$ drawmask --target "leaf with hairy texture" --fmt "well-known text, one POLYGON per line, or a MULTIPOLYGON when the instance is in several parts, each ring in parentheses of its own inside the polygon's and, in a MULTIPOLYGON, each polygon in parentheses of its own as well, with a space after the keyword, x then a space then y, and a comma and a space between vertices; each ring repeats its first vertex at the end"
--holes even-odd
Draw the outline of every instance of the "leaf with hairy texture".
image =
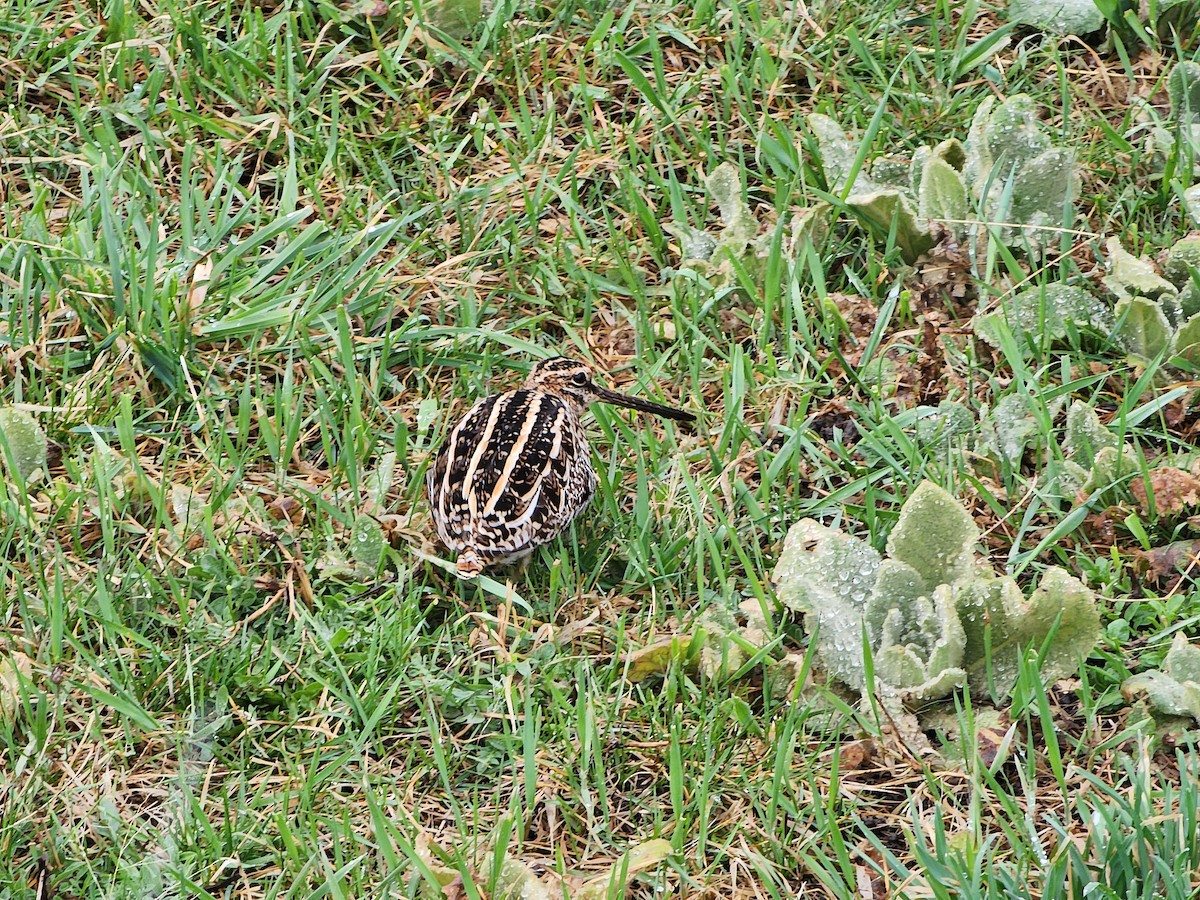
POLYGON ((47 462, 48 441, 45 433, 35 419, 27 412, 11 407, 0 409, 0 462, 9 476, 23 483, 32 479, 39 473, 43 473, 47 462))
POLYGON ((950 493, 930 481, 923 481, 912 493, 903 505, 899 518, 888 539, 887 550, 889 556, 910 566, 923 577, 930 587, 951 582, 971 572, 979 533, 973 519, 950 493))
POLYGON ((1041 675, 1046 682, 1068 676, 1077 671, 1080 660, 1091 651, 1099 637, 1099 612, 1092 592, 1062 569, 1051 567, 1046 570, 1038 587, 1026 601, 1014 579, 1007 576, 977 577, 954 585, 954 604, 959 614, 966 638, 964 657, 972 691, 982 696, 990 695, 998 701, 1007 696, 1016 680, 1022 656, 1031 648, 1038 650, 1053 631, 1053 637, 1043 656, 1041 675))
POLYGON ((1179 632, 1175 637, 1159 671, 1151 670, 1134 675, 1122 684, 1121 691, 1127 701, 1143 699, 1152 711, 1160 715, 1177 716, 1187 716, 1200 721, 1200 647, 1190 644, 1183 633, 1179 632))
POLYGON ((778 598, 786 607, 804 614, 808 628, 817 634, 817 655, 825 671, 851 686, 861 690, 864 684, 863 638, 864 612, 880 566, 880 557, 870 545, 806 518, 792 526, 785 539, 783 551, 774 571, 778 598))
POLYGON ((1170 348, 1172 340, 1171 326, 1160 305, 1154 301, 1139 296, 1123 299, 1117 303, 1115 314, 1118 321, 1115 337, 1128 353, 1144 360, 1152 360, 1170 348))

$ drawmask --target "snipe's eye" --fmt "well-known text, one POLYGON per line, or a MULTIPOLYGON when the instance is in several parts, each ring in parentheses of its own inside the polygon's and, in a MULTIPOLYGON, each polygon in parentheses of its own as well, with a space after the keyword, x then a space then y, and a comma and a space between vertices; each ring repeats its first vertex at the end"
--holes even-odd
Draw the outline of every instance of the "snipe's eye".
POLYGON ((579 386, 586 386, 589 382, 589 375, 585 372, 578 372, 572 376, 572 383, 579 386))

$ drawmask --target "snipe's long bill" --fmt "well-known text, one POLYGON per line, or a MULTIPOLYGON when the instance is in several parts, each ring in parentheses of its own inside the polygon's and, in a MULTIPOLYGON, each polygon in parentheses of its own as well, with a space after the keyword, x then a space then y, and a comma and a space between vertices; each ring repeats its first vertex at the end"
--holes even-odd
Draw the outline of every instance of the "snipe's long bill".
POLYGON ((586 508, 595 492, 597 482, 581 417, 591 402, 604 402, 679 421, 694 422, 694 414, 614 391, 596 383, 592 372, 584 363, 558 356, 536 364, 520 389, 480 399, 454 427, 429 468, 426 487, 434 526, 441 541, 458 555, 456 572, 462 578, 475 578, 486 566, 511 562, 529 554, 533 549, 554 539, 586 508))

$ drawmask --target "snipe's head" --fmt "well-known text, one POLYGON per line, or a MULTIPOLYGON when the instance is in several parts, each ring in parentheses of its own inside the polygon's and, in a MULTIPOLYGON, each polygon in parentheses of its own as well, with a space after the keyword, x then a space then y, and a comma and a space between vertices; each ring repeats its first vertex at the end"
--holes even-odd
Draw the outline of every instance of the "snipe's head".
POLYGON ((596 383, 593 371, 584 363, 565 357, 556 357, 536 363, 523 385, 523 389, 541 391, 552 394, 567 402, 577 415, 581 414, 588 405, 594 402, 604 402, 680 421, 694 422, 695 416, 688 412, 616 392, 596 383))

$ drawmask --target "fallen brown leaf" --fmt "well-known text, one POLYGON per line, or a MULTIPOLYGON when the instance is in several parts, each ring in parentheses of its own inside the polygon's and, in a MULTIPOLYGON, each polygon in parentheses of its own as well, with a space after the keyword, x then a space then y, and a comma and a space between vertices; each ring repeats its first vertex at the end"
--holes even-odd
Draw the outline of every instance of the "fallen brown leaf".
POLYGON ((280 521, 287 521, 294 526, 301 524, 305 515, 305 511, 303 507, 295 498, 286 496, 279 496, 267 506, 267 514, 273 519, 280 521))
POLYGON ((0 716, 11 716, 20 708, 22 693, 22 681, 29 681, 32 677, 32 659, 19 651, 13 651, 7 655, 0 656, 0 716))
POLYGON ((209 258, 205 258, 196 264, 193 270, 191 279, 186 298, 186 304, 189 311, 195 313, 204 303, 210 284, 213 265, 209 258))
POLYGON ((652 676, 664 674, 673 662, 686 662, 687 651, 692 639, 691 634, 663 639, 628 653, 625 658, 627 663, 626 678, 632 683, 638 683, 652 676))
POLYGON ((352 16, 357 15, 370 18, 374 18, 386 16, 389 11, 389 4, 383 0, 359 0, 359 2, 353 3, 346 9, 346 13, 352 16))
POLYGON ((847 324, 852 335, 858 340, 865 341, 873 333, 878 316, 878 307, 874 302, 861 296, 838 293, 832 293, 829 298, 847 324))
POLYGON ((1178 585, 1183 579, 1193 577, 1200 557, 1200 541, 1180 541, 1146 551, 1134 550, 1135 569, 1142 578, 1153 586, 1171 589, 1178 585))
POLYGON ((926 309, 943 305, 949 308, 948 300, 961 301, 973 299, 978 292, 969 255, 950 230, 945 228, 938 244, 914 264, 913 291, 920 308, 926 309))
POLYGON ((1156 515, 1164 516, 1175 515, 1189 508, 1200 506, 1200 478, 1185 470, 1173 467, 1160 467, 1150 472, 1147 479, 1136 479, 1129 487, 1137 500, 1140 511, 1147 515, 1156 515))
POLYGON ((997 760, 1008 755, 1008 748, 1011 743, 1007 730, 985 727, 978 730, 976 737, 977 744, 976 748, 979 761, 991 771, 997 760))
POLYGON ((867 767, 872 761, 875 755, 875 748, 873 742, 866 740, 859 740, 847 744, 842 747, 840 753, 840 769, 845 770, 859 770, 867 767))

